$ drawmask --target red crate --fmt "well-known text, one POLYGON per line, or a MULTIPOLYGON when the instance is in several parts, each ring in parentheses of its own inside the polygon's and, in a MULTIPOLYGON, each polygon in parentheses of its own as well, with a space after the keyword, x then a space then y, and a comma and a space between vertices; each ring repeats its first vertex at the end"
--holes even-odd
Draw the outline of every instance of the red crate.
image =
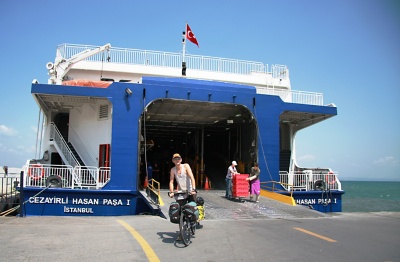
POLYGON ((247 190, 238 190, 240 191, 233 190, 232 193, 233 197, 248 197, 249 195, 249 191, 247 190))
POLYGON ((244 180, 250 176, 247 174, 237 174, 239 175, 234 175, 232 181, 233 182, 232 189, 232 193, 233 197, 245 197, 249 196, 249 182, 244 180))
POLYGON ((249 177, 249 174, 238 174, 233 176, 233 181, 246 181, 245 179, 249 177))

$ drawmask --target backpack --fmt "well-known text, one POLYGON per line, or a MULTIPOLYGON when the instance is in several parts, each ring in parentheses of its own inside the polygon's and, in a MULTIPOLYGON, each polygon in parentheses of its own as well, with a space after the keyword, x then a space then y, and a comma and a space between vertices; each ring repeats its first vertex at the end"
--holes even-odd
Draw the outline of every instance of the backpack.
POLYGON ((179 224, 180 218, 180 207, 179 203, 175 202, 172 202, 170 205, 169 210, 169 214, 170 222, 172 223, 179 224))
POLYGON ((192 202, 187 203, 183 208, 183 212, 189 217, 190 217, 191 221, 197 221, 199 218, 199 211, 196 203, 192 201, 192 202))

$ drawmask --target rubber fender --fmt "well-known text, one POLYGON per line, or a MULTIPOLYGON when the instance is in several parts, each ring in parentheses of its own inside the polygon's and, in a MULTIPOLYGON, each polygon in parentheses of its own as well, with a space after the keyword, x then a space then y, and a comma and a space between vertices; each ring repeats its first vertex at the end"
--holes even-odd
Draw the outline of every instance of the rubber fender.
POLYGON ((49 176, 46 180, 46 187, 55 188, 61 188, 62 186, 61 179, 60 177, 55 175, 53 175, 49 176))
POLYGON ((317 180, 316 182, 315 180, 314 186, 314 190, 320 190, 322 191, 326 189, 326 186, 324 181, 322 180, 317 180))

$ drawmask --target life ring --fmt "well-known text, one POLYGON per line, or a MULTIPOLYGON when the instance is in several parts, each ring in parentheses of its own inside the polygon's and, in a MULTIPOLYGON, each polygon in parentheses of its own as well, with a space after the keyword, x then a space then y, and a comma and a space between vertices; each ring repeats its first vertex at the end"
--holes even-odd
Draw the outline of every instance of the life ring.
POLYGON ((325 181, 329 184, 332 185, 336 183, 336 177, 333 172, 329 172, 325 177, 325 181))
POLYGON ((42 165, 38 164, 31 164, 28 170, 28 176, 32 178, 34 180, 38 180, 44 177, 44 169, 42 165))

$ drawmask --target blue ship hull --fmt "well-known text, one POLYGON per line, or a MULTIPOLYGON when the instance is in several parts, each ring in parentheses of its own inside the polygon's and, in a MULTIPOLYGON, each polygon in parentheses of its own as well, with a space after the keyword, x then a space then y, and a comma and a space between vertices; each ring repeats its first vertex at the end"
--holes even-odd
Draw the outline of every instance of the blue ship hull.
MULTIPOLYGON (((258 131, 256 138, 258 146, 255 154, 261 170, 260 181, 272 180, 279 181, 280 161, 280 116, 286 112, 292 112, 321 115, 327 118, 337 114, 336 107, 289 103, 283 102, 279 96, 257 94, 255 87, 234 84, 209 81, 191 80, 179 78, 171 78, 143 77, 142 84, 124 83, 114 83, 107 88, 37 84, 33 84, 31 92, 38 97, 42 95, 61 96, 107 98, 112 104, 111 166, 111 179, 102 189, 94 190, 83 190, 60 188, 50 188, 43 191, 39 196, 34 197, 43 188, 25 187, 23 192, 25 202, 24 215, 72 215, 97 216, 134 215, 146 212, 153 212, 152 208, 141 195, 138 182, 140 169, 140 127, 144 109, 153 103, 167 101, 179 101, 190 108, 190 103, 218 104, 244 108, 254 121, 258 131), (131 93, 126 93, 127 88, 131 93)), ((341 195, 344 191, 332 192, 335 200, 334 205, 328 205, 324 206, 318 202, 321 197, 321 192, 315 191, 295 192, 295 198, 299 205, 312 199, 311 204, 314 209, 323 212, 341 212, 341 195)), ((249 161, 254 157, 242 156, 249 161)), ((249 152, 248 148, 242 152, 249 152)))

